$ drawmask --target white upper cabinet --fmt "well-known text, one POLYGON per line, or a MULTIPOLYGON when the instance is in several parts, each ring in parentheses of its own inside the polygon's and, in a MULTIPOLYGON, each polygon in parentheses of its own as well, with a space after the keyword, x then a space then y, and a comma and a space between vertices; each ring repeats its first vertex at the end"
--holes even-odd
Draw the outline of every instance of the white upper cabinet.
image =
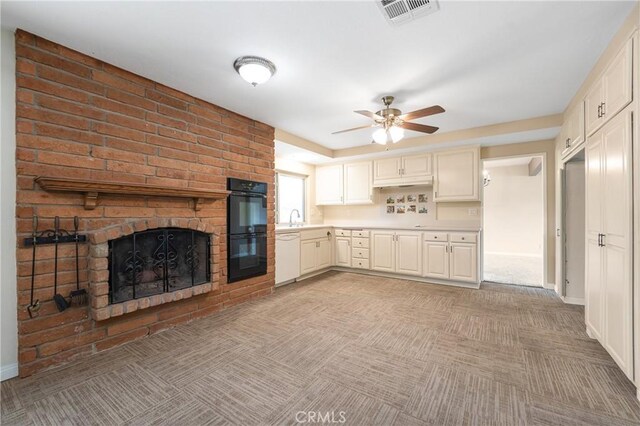
POLYGON ((590 89, 585 98, 584 104, 585 106, 586 131, 587 135, 591 135, 599 127, 602 122, 601 109, 601 104, 603 97, 603 90, 602 79, 598 79, 590 89))
POLYGON ((316 205, 336 205, 369 204, 373 203, 372 184, 372 162, 365 162, 353 163, 316 167, 316 205))
POLYGON ((316 205, 328 205, 343 204, 344 197, 343 192, 343 165, 335 165, 316 167, 316 205))
POLYGON ((561 140, 561 150, 563 158, 572 152, 574 152, 582 145, 585 140, 584 123, 584 103, 582 102, 568 112, 561 133, 562 133, 561 140))
POLYGON ((349 163, 344 165, 344 204, 352 205, 353 204, 370 204, 373 202, 372 185, 372 163, 370 162, 349 163))
POLYGON ((466 148, 453 151, 438 152, 434 154, 434 202, 451 201, 479 201, 479 148, 466 148))
POLYGON ((381 159, 373 161, 373 187, 385 187, 409 184, 432 184, 432 155, 428 153, 416 155, 381 159))
POLYGON ((587 135, 591 135, 605 123, 614 116, 632 101, 633 94, 632 85, 633 39, 630 39, 609 65, 601 77, 594 84, 585 97, 586 123, 587 135))
POLYGON ((384 182, 399 181, 401 177, 401 160, 400 156, 395 158, 387 158, 373 161, 374 167, 374 177, 373 175, 374 185, 378 183, 384 182))
POLYGON ((432 154, 420 154, 422 155, 407 156, 401 157, 401 174, 403 183, 410 183, 414 182, 417 183, 429 181, 432 177, 432 154))

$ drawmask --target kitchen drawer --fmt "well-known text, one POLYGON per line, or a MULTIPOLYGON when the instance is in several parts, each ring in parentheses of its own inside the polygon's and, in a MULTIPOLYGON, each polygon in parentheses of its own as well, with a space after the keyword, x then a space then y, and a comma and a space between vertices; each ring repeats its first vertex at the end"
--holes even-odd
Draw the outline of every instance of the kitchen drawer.
POLYGON ((369 259, 369 249, 365 248, 355 248, 355 246, 352 250, 352 254, 353 258, 364 259, 369 259))
POLYGON ((354 268, 365 269, 369 269, 369 259, 353 258, 352 261, 352 267, 354 268))
POLYGON ((352 236, 354 237, 369 238, 370 235, 368 230, 354 230, 350 232, 352 232, 352 236))
POLYGON ((335 235, 338 236, 345 237, 349 237, 351 236, 351 232, 350 230, 336 229, 335 231, 335 235))
POLYGON ((321 229, 304 230, 300 232, 301 236, 301 240, 306 240, 323 238, 327 238, 327 232, 331 233, 331 228, 323 228, 321 229))
POLYGON ((458 242, 473 243, 477 242, 477 234, 471 233, 450 233, 449 235, 451 243, 452 242, 458 242))
POLYGON ((445 243, 448 239, 448 234, 445 232, 425 232, 424 235, 424 240, 427 241, 445 241, 445 243))
POLYGON ((353 249, 358 248, 369 248, 369 238, 361 238, 353 237, 352 240, 352 245, 353 249))

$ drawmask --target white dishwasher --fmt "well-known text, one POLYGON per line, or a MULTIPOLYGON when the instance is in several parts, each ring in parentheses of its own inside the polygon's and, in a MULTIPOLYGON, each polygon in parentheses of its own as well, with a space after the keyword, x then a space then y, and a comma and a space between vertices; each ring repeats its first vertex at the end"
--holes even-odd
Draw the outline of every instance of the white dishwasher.
POLYGON ((300 232, 292 232, 288 233, 276 234, 276 241, 275 254, 276 258, 275 275, 275 280, 276 286, 283 285, 291 282, 300 276, 300 232))

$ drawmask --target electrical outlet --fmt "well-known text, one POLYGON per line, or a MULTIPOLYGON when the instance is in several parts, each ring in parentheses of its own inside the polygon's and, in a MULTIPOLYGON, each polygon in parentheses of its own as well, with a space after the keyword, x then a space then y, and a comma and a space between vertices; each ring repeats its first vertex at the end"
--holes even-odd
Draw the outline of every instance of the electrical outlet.
POLYGON ((471 216, 476 216, 478 215, 478 211, 477 208, 472 208, 468 209, 468 215, 471 216))

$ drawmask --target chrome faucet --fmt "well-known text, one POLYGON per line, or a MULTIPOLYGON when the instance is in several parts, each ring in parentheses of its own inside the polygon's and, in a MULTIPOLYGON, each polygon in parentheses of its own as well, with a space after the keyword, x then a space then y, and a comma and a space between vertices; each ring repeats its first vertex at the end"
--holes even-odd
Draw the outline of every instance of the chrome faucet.
POLYGON ((293 219, 293 214, 295 211, 297 215, 297 219, 300 219, 301 217, 300 213, 298 209, 293 209, 291 212, 290 217, 289 226, 292 227, 294 226, 293 219))

